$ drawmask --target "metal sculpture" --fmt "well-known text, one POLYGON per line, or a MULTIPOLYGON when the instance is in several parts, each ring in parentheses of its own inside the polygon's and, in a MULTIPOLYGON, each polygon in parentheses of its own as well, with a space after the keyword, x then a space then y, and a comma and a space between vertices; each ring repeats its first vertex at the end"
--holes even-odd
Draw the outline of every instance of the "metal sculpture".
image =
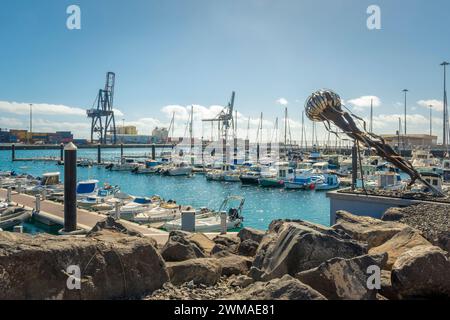
POLYGON ((335 125, 356 142, 362 143, 375 151, 377 155, 388 161, 411 177, 410 186, 417 181, 419 181, 428 187, 435 196, 444 196, 442 193, 421 177, 420 173, 414 168, 410 162, 403 158, 392 149, 392 147, 385 143, 384 138, 367 131, 365 121, 359 117, 351 113, 343 110, 344 107, 338 94, 330 90, 319 90, 310 95, 306 101, 305 106, 305 113, 311 121, 319 122, 323 122, 327 130, 337 135, 339 134, 331 130, 331 122, 335 125), (363 131, 358 127, 354 118, 363 122, 363 131))

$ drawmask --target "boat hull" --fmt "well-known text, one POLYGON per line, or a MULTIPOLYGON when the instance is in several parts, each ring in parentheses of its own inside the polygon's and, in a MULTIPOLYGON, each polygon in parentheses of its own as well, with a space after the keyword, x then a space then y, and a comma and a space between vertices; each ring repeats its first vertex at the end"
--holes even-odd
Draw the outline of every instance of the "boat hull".
POLYGON ((284 187, 284 182, 283 180, 275 179, 269 179, 265 178, 263 179, 259 179, 259 184, 261 187, 272 188, 280 188, 284 187))

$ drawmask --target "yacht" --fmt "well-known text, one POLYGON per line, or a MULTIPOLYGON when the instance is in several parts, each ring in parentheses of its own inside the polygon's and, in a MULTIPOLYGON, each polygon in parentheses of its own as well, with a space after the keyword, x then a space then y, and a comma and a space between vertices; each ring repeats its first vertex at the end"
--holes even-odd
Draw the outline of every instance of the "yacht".
POLYGON ((191 175, 192 173, 193 167, 186 162, 182 161, 182 162, 175 163, 169 166, 162 171, 163 174, 171 176, 182 176, 191 175))

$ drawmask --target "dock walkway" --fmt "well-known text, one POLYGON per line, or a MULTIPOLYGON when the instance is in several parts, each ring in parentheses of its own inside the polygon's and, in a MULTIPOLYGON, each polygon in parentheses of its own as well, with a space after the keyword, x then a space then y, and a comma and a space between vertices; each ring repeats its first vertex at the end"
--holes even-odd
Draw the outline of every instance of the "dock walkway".
MULTIPOLYGON (((64 221, 64 205, 51 201, 45 200, 41 200, 40 207, 40 212, 36 215, 40 218, 62 225, 64 221)), ((141 225, 124 220, 120 220, 121 223, 130 230, 138 232, 146 236, 154 238, 159 244, 164 244, 168 238, 168 232, 161 230, 141 225)), ((98 222, 105 219, 107 215, 88 211, 83 209, 77 208, 77 219, 78 227, 89 230, 98 222)), ((12 202, 22 206, 24 206, 31 210, 31 209, 35 208, 35 197, 29 195, 12 192, 11 198, 12 202)), ((0 199, 6 199, 7 193, 7 189, 0 189, 0 199)))

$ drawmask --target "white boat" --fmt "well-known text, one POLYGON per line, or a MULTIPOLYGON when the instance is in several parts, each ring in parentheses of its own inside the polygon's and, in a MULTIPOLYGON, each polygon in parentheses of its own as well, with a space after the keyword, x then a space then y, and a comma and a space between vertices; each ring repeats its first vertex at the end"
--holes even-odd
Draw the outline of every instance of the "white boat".
POLYGON ((77 199, 82 199, 87 197, 91 197, 96 195, 98 191, 98 189, 97 185, 99 181, 97 180, 84 180, 86 181, 82 181, 78 182, 76 189, 77 195, 77 199))
MULTIPOLYGON (((227 230, 235 229, 239 227, 243 221, 242 211, 245 200, 244 198, 237 196, 230 196, 225 199, 217 212, 204 218, 198 217, 196 215, 195 226, 195 232, 220 232, 222 229, 221 220, 221 213, 226 213, 227 216, 226 221, 226 226, 227 230), (228 207, 232 201, 239 201, 238 205, 234 207, 228 207)), ((166 222, 162 228, 168 231, 177 230, 181 230, 181 219, 177 219, 172 221, 166 222)))
POLYGON ((146 164, 141 164, 134 169, 133 172, 139 174, 151 174, 159 172, 161 169, 162 168, 161 163, 155 160, 148 160, 144 163, 146 164))
POLYGON ((111 171, 132 171, 139 166, 139 165, 140 164, 133 159, 127 158, 122 158, 119 164, 111 164, 108 166, 111 171))
POLYGON ((178 162, 180 163, 175 163, 168 167, 164 172, 164 174, 171 176, 180 176, 191 175, 193 169, 191 165, 190 165, 186 162, 178 162))
POLYGON ((167 207, 165 208, 161 206, 155 207, 137 214, 131 220, 138 223, 153 223, 169 221, 181 218, 181 212, 178 205, 173 206, 175 207, 167 207))
MULTIPOLYGON (((119 211, 121 218, 128 220, 130 220, 134 219, 135 215, 156 207, 157 203, 153 201, 152 200, 151 198, 143 197, 135 197, 133 200, 125 204, 120 207, 119 211)), ((115 209, 109 212, 111 213, 109 214, 113 214, 115 213, 115 209)))
POLYGON ((82 207, 80 208, 90 209, 94 206, 100 204, 105 203, 108 199, 112 199, 116 193, 120 191, 118 187, 119 186, 111 186, 107 185, 103 188, 98 190, 96 195, 92 196, 85 197, 78 200, 77 201, 77 206, 82 207))
POLYGON ((339 188, 340 184, 340 180, 338 176, 335 174, 325 174, 323 179, 316 181, 315 186, 315 190, 319 191, 324 190, 330 190, 339 188))

